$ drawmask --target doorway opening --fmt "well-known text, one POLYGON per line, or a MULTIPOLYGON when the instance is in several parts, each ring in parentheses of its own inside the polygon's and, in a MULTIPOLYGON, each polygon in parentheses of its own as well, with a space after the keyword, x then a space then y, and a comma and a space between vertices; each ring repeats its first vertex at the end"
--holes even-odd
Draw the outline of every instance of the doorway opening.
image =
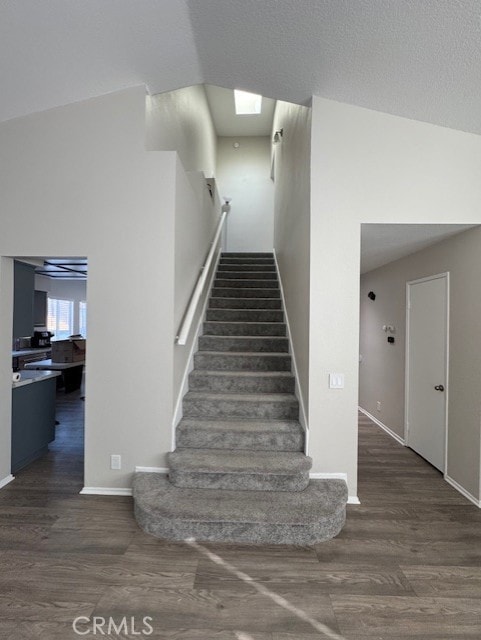
POLYGON ((476 504, 476 489, 479 485, 479 459, 471 452, 480 450, 480 437, 475 385, 464 373, 479 368, 478 323, 472 308, 481 304, 476 276, 481 236, 480 225, 408 224, 362 224, 361 229, 359 404, 361 412, 401 444, 409 447, 444 475, 444 479, 476 504))
POLYGON ((80 490, 83 485, 84 453, 84 420, 87 324, 87 259, 80 257, 61 258, 57 257, 19 257, 14 259, 14 291, 12 359, 13 380, 12 401, 12 439, 11 472, 16 478, 34 482, 46 490, 77 486, 80 490))

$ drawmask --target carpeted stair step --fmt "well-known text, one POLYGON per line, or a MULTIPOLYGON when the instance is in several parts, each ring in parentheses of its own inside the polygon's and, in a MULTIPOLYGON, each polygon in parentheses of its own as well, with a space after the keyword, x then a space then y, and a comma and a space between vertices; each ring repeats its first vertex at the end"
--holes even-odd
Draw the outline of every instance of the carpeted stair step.
POLYGON ((243 322, 284 322, 284 314, 282 310, 268 309, 207 309, 206 314, 206 321, 243 322))
POLYGON ((312 459, 299 452, 279 452, 231 450, 183 449, 168 454, 169 479, 177 487, 192 488, 262 491, 303 491, 309 483, 309 471, 312 465, 312 459))
POLYGON ((259 259, 251 258, 247 259, 237 258, 221 258, 219 262, 219 266, 235 266, 233 267, 241 266, 246 267, 253 266, 251 267, 263 266, 275 268, 275 262, 273 258, 257 258, 259 259))
POLYGON ((226 270, 218 271, 217 276, 222 279, 245 280, 262 280, 277 281, 277 273, 274 271, 270 272, 264 271, 238 271, 233 269, 231 270, 226 270))
POLYGON ((194 356, 194 369, 222 370, 233 370, 270 371, 291 371, 291 356, 283 353, 277 354, 249 353, 207 352, 197 352, 194 356))
POLYGON ((304 445, 304 431, 298 421, 276 420, 263 421, 259 420, 221 420, 190 418, 184 417, 176 428, 176 440, 177 448, 212 449, 239 449, 257 451, 303 451, 304 445))
POLYGON ((211 298, 208 305, 210 309, 217 308, 222 308, 233 309, 237 308, 252 309, 275 309, 279 310, 282 309, 282 303, 281 299, 269 298, 211 298))
POLYGON ((273 279, 241 279, 227 278, 223 277, 223 274, 216 274, 221 277, 215 277, 214 284, 214 288, 237 288, 248 289, 252 288, 261 289, 279 289, 278 281, 273 279))
POLYGON ((287 337, 245 336, 201 336, 199 339, 199 350, 202 351, 251 352, 288 352, 288 341, 287 337))
POLYGON ((276 268, 274 263, 263 264, 259 263, 229 263, 221 262, 218 266, 218 273, 235 271, 238 272, 267 272, 276 274, 276 268))
POLYGON ((294 394, 283 393, 279 394, 269 394, 257 393, 253 394, 243 393, 222 393, 190 391, 183 398, 183 416, 190 417, 235 418, 282 419, 299 419, 299 408, 298 401, 294 394))
POLYGON ((134 477, 133 492, 136 519, 143 530, 159 538, 181 540, 193 538, 200 541, 271 544, 311 545, 332 538, 340 532, 345 521, 345 510, 347 499, 347 486, 343 480, 311 480, 307 488, 301 492, 232 491, 224 490, 184 489, 176 487, 163 475, 152 473, 136 473, 134 477))
POLYGON ((219 371, 193 370, 189 376, 189 390, 194 391, 230 392, 243 393, 294 393, 295 383, 295 378, 290 372, 286 371, 257 372, 245 371, 219 371))
POLYGON ((258 252, 221 252, 221 258, 241 258, 252 259, 262 258, 273 259, 273 252, 268 253, 258 252))
POLYGON ((232 288, 227 285, 223 287, 213 287, 211 294, 212 297, 224 297, 222 298, 230 297, 251 298, 255 297, 264 298, 280 298, 280 288, 238 288, 232 288))
POLYGON ((211 322, 204 322, 203 327, 203 335, 230 336, 286 336, 286 324, 278 322, 271 323, 269 322, 224 322, 215 321, 211 322))

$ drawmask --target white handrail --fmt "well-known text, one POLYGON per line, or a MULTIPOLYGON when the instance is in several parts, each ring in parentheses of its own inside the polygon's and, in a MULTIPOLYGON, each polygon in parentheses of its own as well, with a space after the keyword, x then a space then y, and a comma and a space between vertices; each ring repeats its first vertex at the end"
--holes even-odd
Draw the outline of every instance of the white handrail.
POLYGON ((223 206, 223 211, 217 227, 215 235, 207 258, 205 263, 201 269, 201 273, 197 282, 186 312, 183 319, 178 335, 176 337, 176 343, 182 346, 186 345, 188 336, 192 325, 197 307, 203 291, 212 262, 221 232, 228 213, 223 206))

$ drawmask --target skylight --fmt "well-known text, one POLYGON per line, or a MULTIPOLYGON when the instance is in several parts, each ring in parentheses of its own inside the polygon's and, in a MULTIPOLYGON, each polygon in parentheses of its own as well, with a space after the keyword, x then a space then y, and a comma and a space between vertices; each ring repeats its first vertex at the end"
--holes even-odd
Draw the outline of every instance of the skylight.
POLYGON ((262 97, 261 95, 255 94, 240 90, 234 90, 235 109, 236 115, 246 115, 259 114, 261 113, 262 97))

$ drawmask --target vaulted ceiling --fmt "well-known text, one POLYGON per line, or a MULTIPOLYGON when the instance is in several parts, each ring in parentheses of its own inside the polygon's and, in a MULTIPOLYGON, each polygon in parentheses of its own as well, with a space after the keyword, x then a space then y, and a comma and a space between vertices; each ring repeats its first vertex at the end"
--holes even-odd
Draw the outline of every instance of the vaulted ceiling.
POLYGON ((47 0, 2 0, 0 7, 0 121, 144 83, 152 94, 200 83, 248 90, 272 97, 308 105, 313 94, 382 111, 481 134, 481 2, 475 0, 47 0))

